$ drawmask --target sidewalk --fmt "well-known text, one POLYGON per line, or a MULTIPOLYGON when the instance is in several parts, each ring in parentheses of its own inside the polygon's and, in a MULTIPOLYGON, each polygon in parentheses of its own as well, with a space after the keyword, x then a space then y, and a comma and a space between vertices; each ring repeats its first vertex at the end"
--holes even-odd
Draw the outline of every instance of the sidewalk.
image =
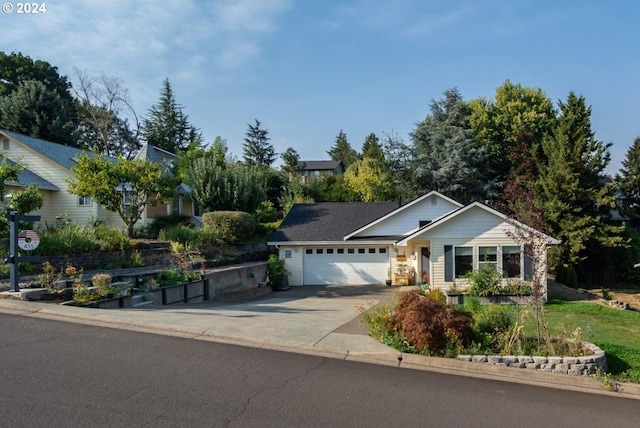
POLYGON ((273 292, 261 297, 246 301, 231 303, 219 303, 211 302, 140 309, 115 309, 103 310, 0 298, 0 313, 27 316, 113 328, 276 350, 301 353, 368 363, 468 376, 631 398, 640 399, 640 384, 621 384, 618 392, 607 392, 597 379, 540 372, 417 355, 403 354, 372 339, 359 319, 358 307, 368 308, 382 302, 391 302, 398 289, 394 287, 376 286, 306 286, 293 288, 284 292, 273 292))

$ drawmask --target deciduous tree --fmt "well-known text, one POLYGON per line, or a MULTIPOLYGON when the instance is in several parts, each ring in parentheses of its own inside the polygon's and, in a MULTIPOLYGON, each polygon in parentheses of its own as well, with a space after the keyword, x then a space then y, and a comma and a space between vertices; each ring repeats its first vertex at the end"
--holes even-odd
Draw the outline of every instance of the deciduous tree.
POLYGON ((141 217, 147 205, 154 205, 168 201, 174 195, 178 180, 173 176, 167 173, 163 165, 138 159, 127 159, 120 155, 115 160, 101 155, 91 155, 84 153, 76 157, 76 162, 72 168, 75 177, 69 180, 69 193, 84 197, 89 197, 101 205, 105 209, 116 212, 127 226, 128 236, 133 238, 134 226, 141 217))

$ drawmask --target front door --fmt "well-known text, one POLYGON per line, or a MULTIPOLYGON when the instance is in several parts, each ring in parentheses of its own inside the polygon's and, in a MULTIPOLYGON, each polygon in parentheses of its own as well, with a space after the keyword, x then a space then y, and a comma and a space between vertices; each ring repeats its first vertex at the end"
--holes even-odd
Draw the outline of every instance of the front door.
POLYGON ((421 284, 431 284, 430 277, 430 249, 427 247, 421 247, 421 255, 420 274, 419 279, 421 284))

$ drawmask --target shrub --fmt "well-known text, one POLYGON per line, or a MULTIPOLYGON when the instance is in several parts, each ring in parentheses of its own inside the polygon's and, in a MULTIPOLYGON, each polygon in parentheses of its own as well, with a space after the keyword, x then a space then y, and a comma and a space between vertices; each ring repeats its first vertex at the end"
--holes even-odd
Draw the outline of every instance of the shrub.
POLYGON ((565 285, 569 287, 576 288, 578 287, 578 281, 576 271, 574 267, 570 266, 567 268, 565 285))
POLYGON ((193 228, 181 225, 179 225, 160 230, 159 239, 164 240, 175 242, 179 243, 183 245, 188 245, 195 241, 198 232, 193 228))
POLYGON ((130 249, 132 246, 131 242, 124 231, 120 229, 103 225, 98 225, 93 228, 93 232, 98 243, 102 251, 121 251, 130 249))
POLYGON ((155 217, 148 227, 148 233, 150 237, 154 238, 158 238, 161 230, 171 228, 177 226, 181 226, 188 227, 191 225, 189 216, 176 214, 170 214, 170 215, 155 217))
POLYGON ((500 294, 502 277, 501 273, 495 268, 491 266, 484 266, 483 268, 469 272, 466 277, 470 282, 471 286, 467 290, 469 294, 480 296, 488 296, 498 294, 500 294))
POLYGON ((259 223, 268 223, 275 222, 278 218, 278 212, 274 205, 271 201, 262 201, 254 213, 255 220, 259 223))
POLYGON ((96 273, 91 280, 93 286, 102 294, 106 294, 112 279, 111 275, 104 273, 96 273))
POLYGON ((412 290, 400 294, 393 316, 394 324, 404 338, 420 352, 435 355, 445 355, 448 349, 467 346, 473 341, 473 332, 471 328, 472 315, 464 310, 445 305, 434 299, 428 297, 420 290, 412 290))
POLYGON ((87 253, 94 252, 100 248, 94 238, 93 234, 85 228, 81 227, 74 223, 63 224, 59 229, 47 228, 39 233, 41 238, 38 248, 33 251, 34 254, 41 255, 72 254, 87 253))
POLYGON ((227 244, 230 244, 251 239, 255 236, 256 223, 255 218, 246 212, 236 211, 216 211, 203 214, 203 228, 206 230, 214 229, 220 231, 222 240, 227 244))
POLYGON ((85 303, 101 299, 103 296, 85 285, 79 285, 75 287, 73 294, 73 299, 81 303, 85 303))

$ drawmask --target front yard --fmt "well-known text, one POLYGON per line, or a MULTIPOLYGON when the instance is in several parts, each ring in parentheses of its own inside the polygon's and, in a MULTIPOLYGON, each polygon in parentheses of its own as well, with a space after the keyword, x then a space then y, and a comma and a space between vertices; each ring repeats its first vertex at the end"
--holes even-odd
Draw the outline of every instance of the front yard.
POLYGON ((558 300, 551 300, 546 306, 546 318, 551 333, 555 335, 567 330, 581 329, 581 334, 583 339, 593 343, 606 352, 610 373, 618 380, 628 382, 640 383, 640 312, 636 311, 614 309, 599 304, 587 302, 573 302, 558 300))

